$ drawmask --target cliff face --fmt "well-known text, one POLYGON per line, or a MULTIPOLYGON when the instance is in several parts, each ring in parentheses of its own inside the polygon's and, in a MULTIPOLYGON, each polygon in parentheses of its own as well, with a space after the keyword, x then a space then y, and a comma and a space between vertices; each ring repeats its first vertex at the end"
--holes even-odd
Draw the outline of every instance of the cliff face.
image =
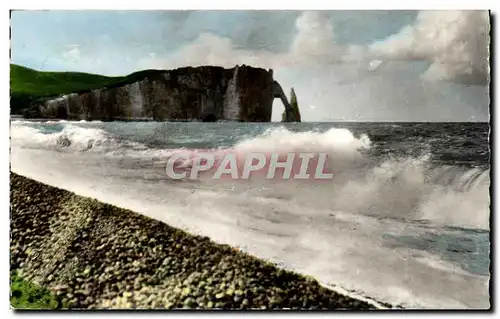
POLYGON ((272 69, 268 71, 243 65, 228 69, 210 66, 181 68, 173 70, 155 70, 145 71, 135 74, 132 81, 111 87, 106 87, 86 92, 73 93, 56 98, 47 100, 38 107, 37 114, 42 117, 81 120, 199 120, 204 121, 227 120, 251 122, 269 122, 271 118, 273 100, 276 95, 275 81, 273 79, 272 69))

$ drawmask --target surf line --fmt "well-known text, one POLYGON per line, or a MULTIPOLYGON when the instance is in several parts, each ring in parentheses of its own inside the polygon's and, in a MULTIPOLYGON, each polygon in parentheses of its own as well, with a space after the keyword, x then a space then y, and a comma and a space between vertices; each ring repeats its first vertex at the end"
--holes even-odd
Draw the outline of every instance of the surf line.
POLYGON ((187 154, 181 152, 172 154, 167 160, 166 165, 166 172, 168 177, 172 179, 187 179, 195 180, 201 177, 206 177, 211 174, 212 179, 246 180, 253 176, 260 176, 267 179, 298 180, 306 180, 310 179, 319 180, 333 179, 333 175, 329 168, 328 153, 290 153, 286 154, 268 153, 257 153, 239 154, 234 152, 226 153, 222 157, 210 152, 204 152, 187 154))

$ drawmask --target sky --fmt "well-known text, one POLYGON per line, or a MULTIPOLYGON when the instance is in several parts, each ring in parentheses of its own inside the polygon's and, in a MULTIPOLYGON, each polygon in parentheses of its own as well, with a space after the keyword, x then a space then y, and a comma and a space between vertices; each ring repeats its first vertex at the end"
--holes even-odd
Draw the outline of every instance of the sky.
MULTIPOLYGON (((170 69, 190 65, 220 65, 228 68, 243 64, 274 70, 274 77, 288 94, 292 86, 297 94, 303 121, 489 121, 489 14, 485 11, 13 11, 11 15, 11 62, 44 71, 76 71, 110 75, 123 75, 144 69, 170 69)), ((273 105, 273 121, 280 121, 283 106, 277 98, 273 105)))

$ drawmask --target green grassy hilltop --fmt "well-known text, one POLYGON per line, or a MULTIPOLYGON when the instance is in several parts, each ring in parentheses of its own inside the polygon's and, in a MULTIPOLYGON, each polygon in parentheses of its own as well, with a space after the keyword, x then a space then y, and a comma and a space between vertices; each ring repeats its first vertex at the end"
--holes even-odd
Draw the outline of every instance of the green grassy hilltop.
POLYGON ((101 75, 76 72, 43 72, 17 65, 11 64, 10 78, 11 90, 11 94, 22 94, 42 97, 47 96, 51 96, 93 89, 107 85, 121 80, 125 77, 109 77, 101 75))
POLYGON ((65 94, 83 92, 104 87, 108 87, 119 86, 135 82, 153 73, 159 72, 159 70, 145 70, 136 72, 125 76, 111 77, 95 74, 76 72, 49 72, 39 71, 14 64, 10 64, 10 81, 11 103, 11 114, 20 114, 34 102, 43 98, 57 96, 65 94))
POLYGON ((10 80, 11 102, 11 114, 19 114, 33 102, 41 98, 95 89, 108 85, 115 84, 126 79, 126 77, 109 77, 101 75, 77 72, 44 72, 13 64, 10 64, 10 80))

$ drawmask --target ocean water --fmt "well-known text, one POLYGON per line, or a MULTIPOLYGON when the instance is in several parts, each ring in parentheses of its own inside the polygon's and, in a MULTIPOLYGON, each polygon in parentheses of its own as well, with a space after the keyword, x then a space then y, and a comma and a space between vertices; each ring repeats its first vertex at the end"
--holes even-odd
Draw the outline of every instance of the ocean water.
POLYGON ((489 123, 197 123, 29 121, 13 119, 11 123, 11 169, 16 173, 150 216, 191 232, 211 237, 214 241, 229 244, 284 267, 313 276, 323 283, 351 294, 410 308, 489 308, 490 200, 489 123), (245 181, 215 181, 207 178, 194 181, 168 179, 165 170, 165 161, 176 152, 196 153, 208 150, 221 154, 230 151, 238 154, 308 152, 329 154, 328 164, 334 173, 333 179, 325 181, 284 181, 256 178, 245 181))

